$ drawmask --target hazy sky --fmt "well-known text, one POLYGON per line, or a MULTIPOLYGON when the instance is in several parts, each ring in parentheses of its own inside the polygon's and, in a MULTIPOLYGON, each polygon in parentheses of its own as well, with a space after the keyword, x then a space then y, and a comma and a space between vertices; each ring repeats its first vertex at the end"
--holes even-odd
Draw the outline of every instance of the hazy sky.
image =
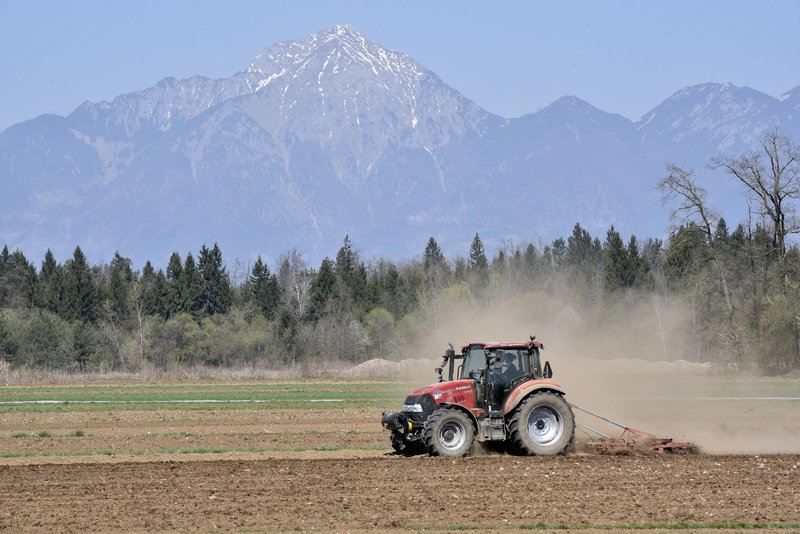
POLYGON ((350 23, 386 48, 406 52, 476 103, 501 116, 514 117, 535 111, 566 94, 573 94, 606 111, 636 119, 682 87, 709 81, 749 86, 776 97, 800 84, 800 1, 784 0, 768 2, 717 0, 524 2, 412 1, 331 1, 83 0, 0 0, 0 132, 10 125, 46 113, 68 114, 83 101, 111 100, 119 94, 149 87, 164 77, 184 78, 197 74, 214 78, 225 77, 241 69, 264 47, 277 40, 296 39, 339 23, 350 23))

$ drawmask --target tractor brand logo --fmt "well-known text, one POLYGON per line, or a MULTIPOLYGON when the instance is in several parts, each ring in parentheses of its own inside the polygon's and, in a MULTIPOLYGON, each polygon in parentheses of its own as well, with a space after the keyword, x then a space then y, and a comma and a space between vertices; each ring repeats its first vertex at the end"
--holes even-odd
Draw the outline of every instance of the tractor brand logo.
POLYGON ((438 399, 442 397, 442 393, 440 390, 437 390, 433 391, 433 397, 436 399, 438 399))
POLYGON ((464 386, 459 386, 454 389, 458 390, 466 390, 470 388, 470 386, 468 385, 462 385, 464 386))

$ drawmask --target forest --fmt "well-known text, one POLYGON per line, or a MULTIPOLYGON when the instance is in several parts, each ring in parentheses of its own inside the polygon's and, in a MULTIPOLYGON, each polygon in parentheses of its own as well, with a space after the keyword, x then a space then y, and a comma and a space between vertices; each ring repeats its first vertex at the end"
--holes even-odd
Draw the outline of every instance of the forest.
POLYGON ((693 171, 669 163, 657 188, 675 216, 668 239, 624 237, 613 227, 595 237, 577 222, 569 235, 548 243, 506 242, 489 255, 478 232, 464 255, 446 258, 434 237, 429 238, 420 257, 408 260, 365 258, 347 235, 337 253, 310 267, 299 248, 278 255, 271 266, 260 257, 249 264, 225 263, 219 244, 203 245, 196 254, 173 252, 163 270, 148 261, 138 269, 119 251, 108 264, 91 265, 79 246, 61 262, 49 250, 38 266, 21 251, 3 247, 0 257, 0 370, 29 369, 69 372, 165 370, 194 366, 279 368, 328 363, 357 363, 373 358, 399 359, 415 357, 416 341, 431 334, 452 315, 478 318, 509 310, 524 323, 545 324, 568 332, 571 339, 581 339, 580 350, 608 354, 602 347, 613 345, 613 355, 707 362, 724 372, 778 375, 800 373, 800 250, 790 237, 799 230, 794 204, 800 195, 800 148, 776 129, 763 134, 759 150, 734 158, 716 157, 712 164, 731 180, 719 187, 741 187, 751 217, 731 226, 711 206, 693 171))

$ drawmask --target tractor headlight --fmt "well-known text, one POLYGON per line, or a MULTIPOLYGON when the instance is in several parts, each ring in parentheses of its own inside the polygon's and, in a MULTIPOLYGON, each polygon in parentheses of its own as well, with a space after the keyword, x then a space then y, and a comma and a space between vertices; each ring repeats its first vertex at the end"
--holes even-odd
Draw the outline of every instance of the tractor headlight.
POLYGON ((423 411, 422 405, 417 403, 418 404, 407 404, 403 406, 403 411, 406 412, 418 413, 422 413, 423 411))

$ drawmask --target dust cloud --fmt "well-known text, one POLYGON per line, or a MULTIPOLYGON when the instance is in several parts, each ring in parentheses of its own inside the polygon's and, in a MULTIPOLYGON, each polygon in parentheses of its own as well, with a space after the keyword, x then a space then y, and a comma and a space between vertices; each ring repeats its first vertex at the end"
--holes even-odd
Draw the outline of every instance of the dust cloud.
MULTIPOLYGON (((532 333, 545 345, 541 361, 550 361, 555 379, 567 392, 566 398, 574 405, 589 409, 623 425, 680 441, 694 442, 702 452, 724 454, 800 453, 800 382, 742 376, 724 376, 707 364, 686 361, 676 358, 686 333, 680 332, 688 311, 674 303, 670 306, 649 302, 632 302, 593 315, 540 294, 500 300, 483 309, 471 301, 435 305, 403 350, 404 358, 422 358, 437 365, 449 342, 459 349, 470 342, 523 341, 532 333)), ((620 436, 622 429, 576 410, 577 421, 614 437, 620 436)), ((433 368, 419 365, 411 376, 420 385, 434 382, 433 368)), ((590 432, 578 429, 575 436, 578 443, 597 437, 590 432)))

